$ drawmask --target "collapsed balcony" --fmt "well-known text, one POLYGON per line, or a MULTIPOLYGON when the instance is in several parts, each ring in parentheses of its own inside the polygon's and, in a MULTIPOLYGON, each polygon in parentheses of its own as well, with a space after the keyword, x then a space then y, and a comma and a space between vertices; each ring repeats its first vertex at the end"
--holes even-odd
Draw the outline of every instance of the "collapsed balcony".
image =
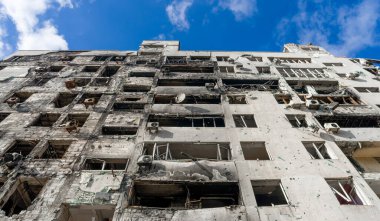
POLYGON ((184 86, 188 87, 190 86, 201 87, 205 87, 207 83, 208 84, 216 84, 216 79, 158 79, 157 86, 184 86))
POLYGON ((143 155, 151 155, 154 160, 183 160, 187 161, 192 160, 212 160, 216 161, 227 160, 231 160, 231 156, 229 144, 227 143, 181 143, 144 143, 143 155))
POLYGON ((239 205, 240 201, 239 192, 239 187, 237 182, 204 182, 200 183, 184 182, 143 182, 135 181, 129 202, 129 206, 148 207, 156 208, 189 209, 216 208, 235 205, 239 205))
POLYGON ((198 73, 214 73, 214 70, 215 66, 214 62, 209 59, 202 59, 202 57, 193 57, 192 59, 188 59, 185 57, 176 56, 170 57, 166 57, 164 65, 162 67, 164 72, 177 72, 198 73))
POLYGON ((150 115, 148 121, 149 122, 158 122, 159 126, 164 127, 225 127, 225 124, 223 116, 217 115, 205 115, 197 116, 193 115, 189 116, 167 115, 150 115))
POLYGON ((287 82, 290 86, 299 96, 303 96, 320 94, 333 95, 332 93, 337 94, 339 95, 342 91, 339 90, 339 82, 334 80, 328 81, 304 81, 288 80, 287 82))

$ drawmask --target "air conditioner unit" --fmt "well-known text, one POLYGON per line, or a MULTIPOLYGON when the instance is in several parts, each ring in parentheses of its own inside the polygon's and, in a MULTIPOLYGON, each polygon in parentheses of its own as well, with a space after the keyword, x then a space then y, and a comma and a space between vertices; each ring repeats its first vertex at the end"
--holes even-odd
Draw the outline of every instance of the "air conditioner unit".
POLYGON ((153 160, 153 156, 151 155, 141 155, 138 159, 137 161, 137 165, 140 166, 150 166, 152 164, 153 160))
POLYGON ((156 133, 157 133, 159 126, 159 122, 148 122, 147 127, 148 131, 153 134, 156 133))
POLYGON ((206 89, 210 90, 214 89, 215 85, 214 83, 205 83, 205 85, 206 89))
POLYGON ((310 99, 312 100, 306 100, 306 106, 309 110, 310 109, 316 110, 320 108, 320 104, 318 100, 310 99))
POLYGON ((340 129, 339 125, 336 123, 325 123, 324 126, 325 130, 328 132, 338 133, 340 129))

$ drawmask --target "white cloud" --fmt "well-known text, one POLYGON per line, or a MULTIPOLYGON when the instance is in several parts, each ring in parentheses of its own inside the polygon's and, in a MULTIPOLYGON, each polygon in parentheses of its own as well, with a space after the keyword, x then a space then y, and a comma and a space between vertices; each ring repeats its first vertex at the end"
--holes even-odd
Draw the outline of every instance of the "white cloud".
POLYGON ((181 31, 185 31, 189 29, 190 27, 186 14, 189 7, 193 4, 193 0, 174 0, 173 2, 166 7, 166 12, 172 25, 174 25, 177 29, 181 31))
POLYGON ((283 19, 278 26, 278 37, 281 38, 290 33, 288 28, 293 25, 296 30, 298 40, 302 43, 306 43, 311 42, 322 46, 334 54, 340 56, 353 56, 358 52, 368 47, 374 46, 380 43, 379 37, 376 31, 379 27, 380 17, 380 2, 376 0, 363 0, 359 3, 355 5, 345 5, 338 7, 334 7, 334 3, 330 0, 321 0, 315 1, 319 6, 313 5, 318 9, 310 11, 310 4, 305 0, 299 0, 298 5, 298 13, 289 19, 283 19))
POLYGON ((229 10, 234 14, 235 18, 235 19, 239 21, 252 16, 256 11, 257 13, 257 5, 256 0, 219 0, 218 6, 223 9, 225 9, 229 10))
MULTIPOLYGON (((0 0, 0 17, 5 17, 11 19, 15 26, 18 33, 18 37, 17 48, 21 50, 46 49, 51 50, 63 50, 68 49, 68 44, 62 35, 59 35, 57 29, 50 20, 40 21, 39 17, 44 14, 50 9, 59 9, 64 7, 73 8, 74 6, 71 0, 0 0)), ((4 42, 4 32, 0 32, 0 39, 4 42)), ((4 45, 0 53, 4 53, 4 45)))

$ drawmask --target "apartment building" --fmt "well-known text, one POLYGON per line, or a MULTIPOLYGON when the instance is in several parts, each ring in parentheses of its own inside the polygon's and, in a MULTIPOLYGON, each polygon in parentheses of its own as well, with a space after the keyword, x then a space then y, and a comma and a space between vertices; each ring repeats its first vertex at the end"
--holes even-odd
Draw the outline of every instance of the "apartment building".
POLYGON ((319 46, 286 44, 282 52, 182 51, 178 41, 143 41, 138 51, 19 51, 0 62, 0 220, 34 221, 45 220, 65 221, 220 220, 262 221, 315 220, 380 220, 380 60, 336 57, 319 46))

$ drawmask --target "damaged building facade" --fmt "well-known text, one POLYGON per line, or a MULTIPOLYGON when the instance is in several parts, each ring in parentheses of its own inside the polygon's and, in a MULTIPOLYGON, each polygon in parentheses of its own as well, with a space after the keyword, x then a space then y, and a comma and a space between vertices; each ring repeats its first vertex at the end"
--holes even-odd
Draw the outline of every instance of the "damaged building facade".
POLYGON ((335 57, 320 46, 287 44, 282 52, 243 52, 181 51, 177 41, 144 41, 138 51, 19 51, 0 62, 0 188, 0 220, 109 221, 158 220, 237 220, 246 221, 331 220, 379 220, 380 212, 380 60, 335 57))

